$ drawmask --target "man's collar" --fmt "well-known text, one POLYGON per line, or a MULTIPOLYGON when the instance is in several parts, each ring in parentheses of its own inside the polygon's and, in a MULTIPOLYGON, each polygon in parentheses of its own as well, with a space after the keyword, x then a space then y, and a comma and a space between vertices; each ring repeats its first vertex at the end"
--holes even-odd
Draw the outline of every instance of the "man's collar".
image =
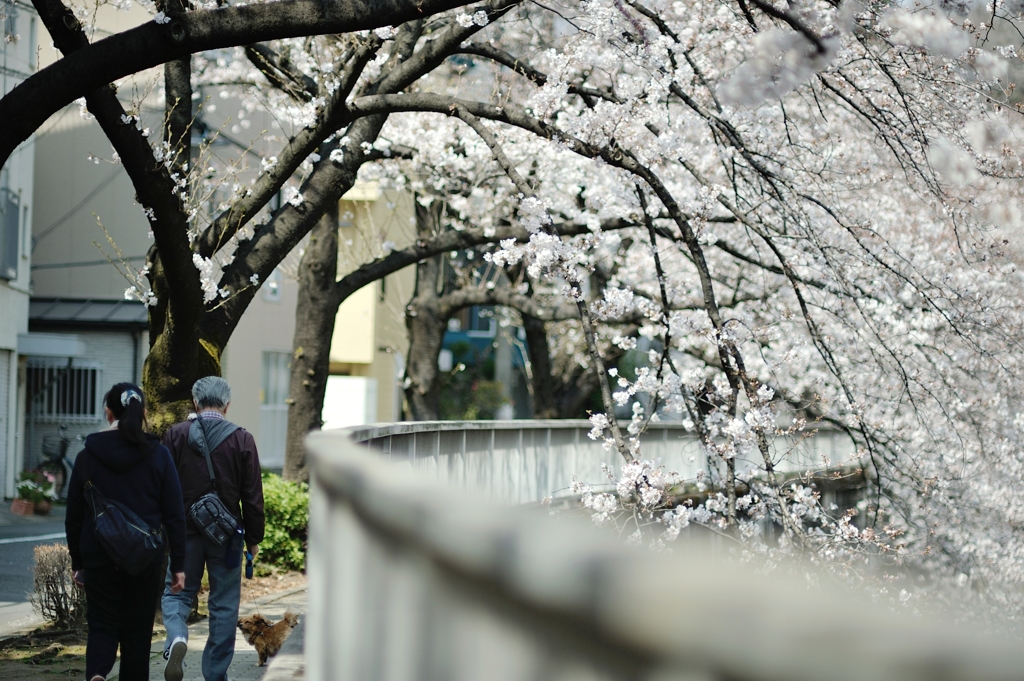
POLYGON ((215 410, 207 410, 199 413, 198 416, 204 419, 225 420, 225 416, 221 413, 215 410))

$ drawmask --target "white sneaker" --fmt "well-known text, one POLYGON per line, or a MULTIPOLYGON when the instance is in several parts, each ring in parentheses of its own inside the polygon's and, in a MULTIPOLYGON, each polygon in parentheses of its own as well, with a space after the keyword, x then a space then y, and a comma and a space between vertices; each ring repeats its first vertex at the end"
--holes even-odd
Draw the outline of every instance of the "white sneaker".
POLYGON ((164 672, 164 677, 165 681, 182 681, 184 676, 184 669, 185 667, 184 658, 187 651, 187 643, 184 638, 178 637, 173 641, 168 649, 164 651, 163 655, 167 661, 164 672))

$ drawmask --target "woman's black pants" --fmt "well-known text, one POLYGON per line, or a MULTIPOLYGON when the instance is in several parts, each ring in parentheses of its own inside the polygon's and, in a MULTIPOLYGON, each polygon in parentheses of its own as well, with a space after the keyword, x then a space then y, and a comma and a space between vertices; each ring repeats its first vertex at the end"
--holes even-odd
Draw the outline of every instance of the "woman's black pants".
POLYGON ((121 651, 120 681, 147 681, 149 677, 150 651, 158 595, 162 588, 161 561, 157 560, 138 575, 133 576, 114 566, 85 568, 88 634, 86 656, 86 679, 91 680, 96 674, 106 678, 114 664, 119 644, 121 651))

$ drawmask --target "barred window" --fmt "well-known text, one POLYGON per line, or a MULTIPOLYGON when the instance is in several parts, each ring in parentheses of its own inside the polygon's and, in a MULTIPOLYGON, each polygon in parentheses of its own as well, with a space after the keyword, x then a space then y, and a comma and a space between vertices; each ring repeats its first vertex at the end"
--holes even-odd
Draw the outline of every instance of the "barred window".
POLYGON ((71 367, 66 363, 42 360, 29 360, 27 368, 27 411, 41 421, 53 420, 92 421, 100 417, 102 397, 99 392, 100 364, 75 362, 71 367))

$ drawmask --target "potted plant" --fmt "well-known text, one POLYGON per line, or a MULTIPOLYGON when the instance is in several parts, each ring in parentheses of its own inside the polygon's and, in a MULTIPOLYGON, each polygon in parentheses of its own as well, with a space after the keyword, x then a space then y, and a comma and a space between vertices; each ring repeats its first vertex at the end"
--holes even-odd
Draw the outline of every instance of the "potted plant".
POLYGON ((32 471, 24 471, 20 474, 17 489, 17 497, 12 503, 11 511, 20 515, 30 515, 34 513, 44 515, 50 511, 53 501, 57 497, 52 473, 36 470, 32 471))
POLYGON ((19 477, 19 482, 16 489, 16 496, 11 505, 11 511, 17 515, 28 516, 34 514, 34 502, 31 497, 34 493, 36 485, 33 481, 23 479, 24 473, 19 477))

